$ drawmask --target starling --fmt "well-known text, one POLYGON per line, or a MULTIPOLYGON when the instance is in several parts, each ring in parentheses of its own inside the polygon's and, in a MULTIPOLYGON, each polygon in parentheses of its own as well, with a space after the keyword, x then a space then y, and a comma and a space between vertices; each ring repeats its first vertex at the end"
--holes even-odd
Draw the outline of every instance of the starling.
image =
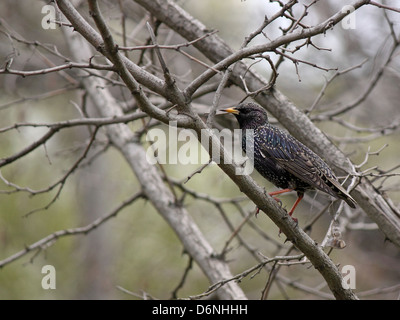
MULTIPOLYGON (((344 200, 350 207, 355 208, 356 202, 341 185, 330 168, 320 157, 307 147, 289 134, 278 128, 273 126, 269 123, 266 111, 261 107, 254 103, 242 103, 235 107, 222 110, 234 115, 238 121, 239 125, 242 130, 242 149, 246 153, 246 140, 254 143, 254 167, 261 175, 282 190, 272 192, 268 195, 273 196, 287 192, 296 191, 298 197, 289 213, 291 217, 295 209, 303 197, 306 190, 318 189, 336 198, 344 200), (249 128, 254 134, 246 138, 246 132, 249 128)), ((298 221, 294 217, 293 220, 298 221)))

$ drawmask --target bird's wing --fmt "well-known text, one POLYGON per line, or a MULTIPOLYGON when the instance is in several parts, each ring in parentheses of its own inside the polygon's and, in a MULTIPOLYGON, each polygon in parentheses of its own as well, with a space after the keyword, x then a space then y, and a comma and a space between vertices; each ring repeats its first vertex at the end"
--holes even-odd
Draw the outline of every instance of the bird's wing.
POLYGON ((301 180, 309 184, 313 187, 325 192, 333 196, 344 199, 350 206, 354 207, 353 200, 340 184, 326 163, 316 154, 303 144, 279 129, 274 127, 270 127, 266 129, 262 128, 254 133, 264 138, 255 140, 263 141, 260 145, 260 152, 263 157, 273 159, 276 163, 301 180), (352 201, 347 199, 349 197, 352 201))

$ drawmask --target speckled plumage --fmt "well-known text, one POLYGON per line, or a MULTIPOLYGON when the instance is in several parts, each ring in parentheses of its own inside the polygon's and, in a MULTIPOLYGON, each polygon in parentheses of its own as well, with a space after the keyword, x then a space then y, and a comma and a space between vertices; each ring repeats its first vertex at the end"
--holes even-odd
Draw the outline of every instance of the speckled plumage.
MULTIPOLYGON (((269 123, 266 111, 255 103, 243 103, 234 108, 224 110, 235 115, 243 132, 242 148, 246 153, 246 138, 249 143, 254 143, 254 167, 262 176, 280 188, 294 190, 298 192, 299 199, 295 204, 290 213, 291 214, 306 190, 313 189, 317 189, 329 194, 336 198, 344 200, 354 209, 357 203, 353 199, 340 184, 332 171, 326 163, 316 154, 306 146, 284 131, 274 126, 269 123), (251 130, 250 133, 246 130, 251 130)), ((278 194, 281 192, 275 192, 274 194, 278 194)))

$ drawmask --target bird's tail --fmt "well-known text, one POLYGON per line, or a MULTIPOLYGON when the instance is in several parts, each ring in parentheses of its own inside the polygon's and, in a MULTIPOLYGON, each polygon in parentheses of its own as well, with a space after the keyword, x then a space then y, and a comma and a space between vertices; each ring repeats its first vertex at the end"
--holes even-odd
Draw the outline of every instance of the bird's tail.
POLYGON ((346 192, 347 193, 338 194, 339 198, 343 200, 352 208, 356 208, 356 204, 357 204, 355 200, 346 192))
POLYGON ((340 183, 333 179, 329 179, 329 181, 331 184, 331 189, 334 193, 335 194, 330 193, 337 198, 344 200, 351 208, 356 208, 357 203, 343 187, 340 183))

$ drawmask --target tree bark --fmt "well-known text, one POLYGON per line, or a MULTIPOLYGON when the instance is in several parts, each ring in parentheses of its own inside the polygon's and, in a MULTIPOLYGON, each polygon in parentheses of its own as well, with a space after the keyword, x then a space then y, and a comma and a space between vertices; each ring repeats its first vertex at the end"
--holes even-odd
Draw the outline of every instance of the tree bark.
MULTIPOLYGON (((268 92, 261 92, 254 99, 265 108, 294 136, 308 146, 315 152, 324 158, 328 164, 335 167, 340 174, 348 173, 354 174, 353 164, 321 131, 318 127, 283 94, 275 88, 268 92)), ((367 178, 361 178, 351 194, 370 219, 374 221, 389 240, 400 247, 400 211, 396 208, 379 193, 367 178)), ((186 12, 171 0, 156 0, 152 1, 140 0, 134 0, 173 30, 189 41, 196 39, 203 35, 207 29, 206 26, 186 12)), ((197 49, 209 59, 216 64, 234 54, 233 50, 216 34, 194 44, 197 49)), ((246 66, 244 62, 238 62, 233 70, 231 81, 244 90, 243 80, 239 76, 246 74, 245 80, 249 91, 255 91, 267 85, 267 81, 246 66)), ((291 38, 306 38, 318 33, 329 32, 324 26, 332 27, 343 18, 343 13, 339 12, 306 34, 298 33, 291 38)), ((370 2, 367 0, 358 0, 351 5, 356 9, 370 2)), ((274 44, 271 49, 281 44, 283 40, 273 40, 274 44)))
MULTIPOLYGON (((135 173, 143 188, 143 192, 172 227, 189 253, 200 266, 211 282, 216 282, 230 278, 230 272, 226 263, 215 258, 212 249, 184 208, 176 203, 172 194, 164 185, 155 167, 147 163, 145 151, 125 124, 115 124, 107 127, 110 140, 124 156, 135 173)), ((289 218, 287 212, 282 208, 258 186, 250 176, 237 174, 238 165, 231 164, 230 155, 223 149, 219 140, 200 118, 190 110, 190 104, 180 106, 192 119, 190 126, 198 133, 198 137, 205 135, 211 148, 220 150, 221 157, 219 166, 258 207, 265 212, 282 231, 307 257, 324 278, 333 294, 338 299, 358 299, 350 289, 342 288, 342 277, 337 267, 325 253, 293 220, 289 218)), ((138 91, 134 69, 127 69, 122 61, 120 53, 110 46, 110 39, 103 20, 95 22, 100 27, 105 44, 100 50, 106 54, 118 69, 120 76, 136 98, 138 91), (132 73, 133 78, 126 74, 126 71, 132 73), (109 51, 104 51, 104 47, 109 47, 109 51)), ((95 78, 84 82, 85 86, 98 108, 100 114, 104 117, 109 117, 123 113, 107 92, 95 83, 100 79, 95 78)), ((220 288, 222 298, 244 298, 243 293, 236 283, 230 282, 220 288)), ((84 26, 75 23, 75 18, 70 15, 69 3, 64 0, 58 0, 57 2, 61 10, 70 20, 75 29, 79 32, 84 26)), ((151 108, 143 98, 138 100, 140 108, 151 108)), ((71 48, 73 54, 82 51, 82 43, 79 47, 71 48)), ((174 93, 164 93, 167 99, 175 99, 174 93)), ((101 19, 100 14, 96 13, 95 19, 101 19)), ((160 120, 165 119, 165 115, 161 115, 160 120)), ((176 96, 180 96, 179 91, 176 96)))
MULTIPOLYGON (((156 167, 148 162, 146 158, 146 151, 126 124, 107 125, 107 133, 114 147, 123 155, 135 174, 142 188, 144 194, 175 232, 187 252, 198 264, 208 278, 211 284, 232 277, 228 264, 217 258, 213 249, 190 216, 185 208, 177 204, 172 193, 164 184, 156 167)), ((102 117, 121 116, 123 113, 117 102, 106 88, 105 81, 97 77, 84 77, 83 84, 95 106, 102 117)), ((66 38, 71 49, 71 53, 77 61, 81 60, 85 57, 91 57, 91 50, 77 33, 66 32, 66 38)), ((236 282, 230 282, 219 289, 218 294, 221 299, 238 300, 246 299, 245 295, 236 282)))

